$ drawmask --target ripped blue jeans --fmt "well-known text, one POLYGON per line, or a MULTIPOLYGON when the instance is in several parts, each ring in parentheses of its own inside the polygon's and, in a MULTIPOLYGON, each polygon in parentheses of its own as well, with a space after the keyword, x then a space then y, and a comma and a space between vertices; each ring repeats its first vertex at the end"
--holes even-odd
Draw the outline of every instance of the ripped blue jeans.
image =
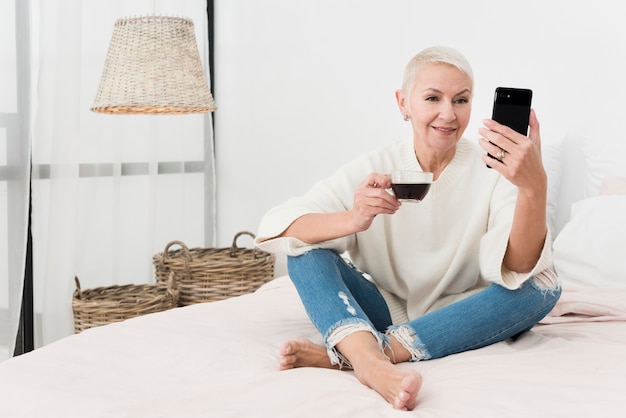
POLYGON ((309 317, 322 335, 332 363, 342 366, 350 363, 334 348, 337 343, 352 332, 366 330, 373 333, 382 349, 389 341, 390 334, 411 353, 411 361, 434 359, 461 352, 480 348, 518 335, 530 329, 551 311, 561 294, 559 283, 540 283, 532 277, 517 290, 509 290, 495 283, 476 294, 415 319, 405 324, 393 325, 386 302, 374 284, 367 280, 358 269, 348 263, 334 251, 326 249, 315 249, 302 255, 288 258, 288 269, 289 275, 297 290, 309 317))

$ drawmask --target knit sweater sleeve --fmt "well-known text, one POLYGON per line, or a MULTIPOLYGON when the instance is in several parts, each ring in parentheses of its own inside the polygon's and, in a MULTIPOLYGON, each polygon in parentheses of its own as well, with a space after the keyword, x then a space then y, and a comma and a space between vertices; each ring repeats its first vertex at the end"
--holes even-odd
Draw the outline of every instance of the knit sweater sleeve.
POLYGON ((258 248, 265 251, 275 253, 282 253, 291 256, 301 255, 314 248, 330 248, 342 254, 347 248, 347 239, 346 237, 314 244, 308 244, 296 238, 290 237, 279 237, 290 224, 303 215, 315 212, 303 202, 299 202, 294 200, 272 209, 264 216, 259 228, 255 243, 258 248))
POLYGON ((301 216, 312 213, 327 213, 344 211, 351 207, 354 191, 360 181, 354 176, 346 175, 350 171, 342 170, 330 177, 315 184, 305 195, 291 199, 282 204, 271 209, 267 212, 261 221, 255 241, 256 246, 265 251, 276 253, 281 253, 292 256, 300 255, 314 248, 329 248, 341 253, 345 252, 348 247, 350 240, 355 238, 349 236, 314 244, 309 244, 292 237, 279 237, 289 225, 301 216))
POLYGON ((520 273, 507 269, 503 262, 508 243, 508 239, 511 229, 517 189, 504 178, 500 176, 499 183, 494 190, 488 224, 488 230, 482 238, 480 244, 479 262, 482 275, 487 281, 500 284, 509 289, 517 289, 528 279, 544 271, 552 268, 552 234, 549 227, 540 256, 533 269, 526 273, 520 273))

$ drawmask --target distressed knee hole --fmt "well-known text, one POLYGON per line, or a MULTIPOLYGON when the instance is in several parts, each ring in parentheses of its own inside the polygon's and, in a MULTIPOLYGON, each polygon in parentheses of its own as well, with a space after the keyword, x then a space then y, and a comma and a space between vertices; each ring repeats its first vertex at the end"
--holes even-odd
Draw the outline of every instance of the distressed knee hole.
POLYGON ((327 351, 331 364, 339 366, 340 369, 351 369, 352 366, 348 359, 341 354, 336 347, 338 343, 348 336, 354 333, 363 331, 371 333, 375 338, 382 353, 384 353, 383 346, 389 344, 389 341, 386 335, 381 334, 372 329, 370 325, 358 319, 348 319, 328 331, 324 338, 327 351))
POLYGON ((421 360, 427 357, 424 350, 417 347, 423 347, 423 345, 417 336, 414 330, 408 326, 404 325, 390 327, 387 332, 387 335, 393 337, 411 356, 409 361, 413 362, 421 360))
POLYGON ((340 291, 339 293, 338 291, 338 296, 343 302, 346 306, 346 310, 353 316, 356 316, 356 309, 351 305, 348 297, 344 292, 340 291))

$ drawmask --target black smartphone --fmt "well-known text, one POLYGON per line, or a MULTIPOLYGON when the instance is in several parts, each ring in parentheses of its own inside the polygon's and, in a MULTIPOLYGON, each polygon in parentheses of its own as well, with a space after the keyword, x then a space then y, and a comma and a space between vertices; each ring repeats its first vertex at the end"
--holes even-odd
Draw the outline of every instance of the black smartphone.
MULTIPOLYGON (((515 130, 523 135, 527 135, 529 123, 529 117, 531 108, 532 96, 532 90, 528 89, 503 87, 498 87, 495 91, 492 115, 492 119, 515 130)), ((496 158, 490 154, 488 154, 489 157, 496 158)))
POLYGON ((528 89, 498 87, 495 91, 492 119, 515 130, 523 135, 527 135, 528 129, 532 98, 532 90, 528 89))

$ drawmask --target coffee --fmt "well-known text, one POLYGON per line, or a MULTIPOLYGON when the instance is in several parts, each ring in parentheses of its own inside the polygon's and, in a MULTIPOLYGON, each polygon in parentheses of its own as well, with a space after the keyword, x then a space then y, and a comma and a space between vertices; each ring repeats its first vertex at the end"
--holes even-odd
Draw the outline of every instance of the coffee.
POLYGON ((392 189, 396 197, 401 200, 416 200, 421 201, 426 195, 430 188, 431 183, 392 183, 392 189))

